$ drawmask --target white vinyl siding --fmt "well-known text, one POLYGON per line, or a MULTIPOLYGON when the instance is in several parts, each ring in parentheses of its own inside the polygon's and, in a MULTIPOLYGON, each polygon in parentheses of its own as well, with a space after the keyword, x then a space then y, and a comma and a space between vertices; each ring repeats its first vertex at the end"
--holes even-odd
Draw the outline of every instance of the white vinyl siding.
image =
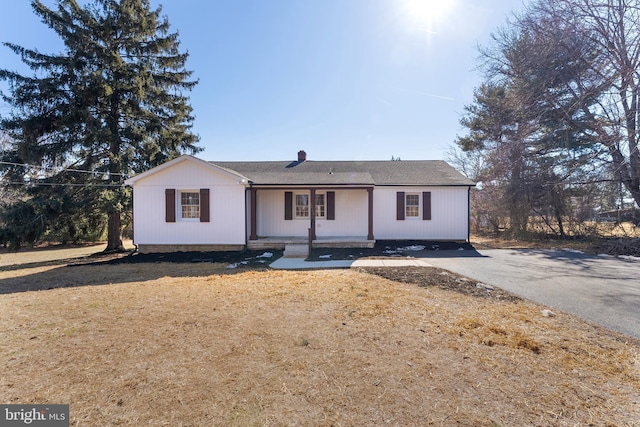
POLYGON ((239 183, 237 178, 213 167, 204 166, 187 158, 186 159, 154 174, 145 177, 136 182, 133 191, 134 213, 134 238, 136 244, 235 244, 242 245, 246 243, 245 221, 245 187, 239 183), (196 220, 183 220, 180 205, 182 192, 197 193, 199 188, 209 188, 213 197, 222 203, 210 203, 210 222, 200 222, 196 220), (165 189, 176 189, 176 222, 170 223, 165 222, 165 189))
MULTIPOLYGON (((366 236, 368 227, 367 190, 335 190, 335 220, 326 220, 326 192, 316 193, 317 196, 322 194, 325 203, 323 208, 316 207, 316 213, 320 209, 324 210, 325 217, 318 215, 316 219, 316 233, 317 237, 330 236, 366 236)), ((257 221, 257 235, 262 236, 272 236, 277 237, 290 236, 307 237, 310 225, 310 218, 292 221, 284 220, 284 190, 264 190, 257 191, 257 204, 258 208, 257 221)), ((293 213, 295 219, 295 194, 293 200, 293 213)))
POLYGON ((374 192, 374 237, 378 240, 466 240, 468 236, 468 187, 399 187, 389 186, 387 187, 375 187, 374 192), (418 217, 411 220, 400 221, 396 220, 397 212, 397 192, 405 192, 405 204, 406 200, 406 195, 413 194, 419 195, 420 205, 422 203, 423 192, 431 192, 431 220, 422 220, 422 206, 419 207, 418 217))

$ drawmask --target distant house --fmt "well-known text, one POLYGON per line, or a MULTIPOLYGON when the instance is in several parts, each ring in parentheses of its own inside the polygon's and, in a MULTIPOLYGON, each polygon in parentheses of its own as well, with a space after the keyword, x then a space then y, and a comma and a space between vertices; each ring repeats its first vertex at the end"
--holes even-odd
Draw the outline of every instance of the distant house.
POLYGON ((286 243, 312 241, 315 246, 370 247, 378 240, 439 240, 462 241, 469 239, 469 189, 475 184, 443 161, 309 161, 304 151, 300 151, 296 161, 207 162, 192 156, 185 155, 126 180, 126 184, 133 188, 134 241, 142 252, 205 250, 240 250, 244 248, 284 248, 286 243))

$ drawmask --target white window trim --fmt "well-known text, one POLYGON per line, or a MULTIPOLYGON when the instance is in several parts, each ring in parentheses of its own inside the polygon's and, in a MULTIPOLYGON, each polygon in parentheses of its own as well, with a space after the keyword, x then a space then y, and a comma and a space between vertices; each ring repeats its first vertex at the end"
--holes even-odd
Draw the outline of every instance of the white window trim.
MULTIPOLYGON (((311 207, 310 200, 310 194, 307 192, 301 192, 297 193, 294 193, 293 198, 293 218, 296 219, 306 220, 310 219, 310 211, 311 207), (307 197, 307 201, 308 215, 306 216, 299 216, 298 213, 298 203, 297 205, 298 196, 305 196, 307 197)), ((299 205, 302 206, 304 205, 299 205)))
POLYGON ((317 214, 317 207, 320 205, 316 204, 316 219, 326 219, 327 209, 327 199, 326 192, 322 191, 323 192, 316 192, 316 198, 320 195, 324 196, 324 204, 323 202, 324 210, 324 215, 321 215, 321 216, 317 214))
MULTIPOLYGON (((422 206, 422 198, 421 193, 417 192, 409 192, 405 193, 405 219, 414 220, 420 219, 421 218, 422 206), (417 215, 413 216, 408 215, 408 207, 410 206, 408 203, 408 196, 417 196, 418 200, 418 202, 417 209, 418 207, 417 215)), ((413 206, 417 206, 415 205, 410 205, 413 206)))
MULTIPOLYGON (((176 213, 176 219, 180 221, 191 222, 199 222, 200 220, 201 208, 200 191, 192 189, 185 189, 183 190, 176 190, 176 196, 177 200, 176 205, 177 212, 176 213), (194 218, 187 218, 183 217, 182 212, 182 193, 194 193, 198 194, 198 217, 194 218)), ((189 206, 196 206, 194 205, 186 205, 189 206)))
MULTIPOLYGON (((293 194, 293 219, 308 220, 311 218, 311 196, 310 192, 299 192, 293 194), (308 209, 309 215, 305 216, 297 216, 297 196, 307 196, 308 204, 308 209)), ((320 192, 316 191, 315 196, 322 195, 324 196, 324 215, 320 216, 316 214, 316 219, 326 219, 327 213, 327 197, 325 191, 320 192)), ((318 204, 315 208, 317 209, 318 204)))

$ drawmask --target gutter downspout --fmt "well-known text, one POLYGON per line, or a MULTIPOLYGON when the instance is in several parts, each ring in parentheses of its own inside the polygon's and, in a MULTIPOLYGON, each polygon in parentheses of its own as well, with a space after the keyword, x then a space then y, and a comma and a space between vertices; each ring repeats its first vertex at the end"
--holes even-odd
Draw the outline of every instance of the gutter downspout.
POLYGON ((248 248, 248 235, 247 231, 251 229, 248 228, 250 227, 249 223, 250 219, 249 220, 250 211, 248 216, 247 214, 248 212, 248 199, 250 192, 250 188, 251 184, 250 183, 249 187, 245 187, 245 194, 244 203, 245 207, 244 211, 245 219, 245 248, 248 248))
POLYGON ((468 213, 467 218, 468 216, 467 231, 467 243, 471 243, 470 240, 470 234, 471 218, 470 207, 471 209, 470 202, 470 196, 471 186, 468 186, 467 209, 468 213))
POLYGON ((249 240, 258 240, 257 227, 257 217, 258 213, 257 204, 257 188, 253 187, 253 182, 250 182, 250 186, 249 190, 250 194, 250 201, 249 224, 249 229, 250 233, 249 240))

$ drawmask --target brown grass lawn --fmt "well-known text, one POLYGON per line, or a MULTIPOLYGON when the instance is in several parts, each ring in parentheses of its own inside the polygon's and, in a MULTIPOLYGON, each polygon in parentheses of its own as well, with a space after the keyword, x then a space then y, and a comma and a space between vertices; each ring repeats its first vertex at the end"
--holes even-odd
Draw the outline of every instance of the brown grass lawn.
POLYGON ((90 265, 70 267, 53 265, 0 271, 0 363, 0 403, 69 403, 72 426, 150 425, 157 426, 418 426, 427 425, 498 426, 621 426, 640 425, 640 349, 638 343, 559 312, 554 318, 541 315, 544 307, 520 300, 485 298, 438 288, 395 282, 363 271, 341 270, 298 272, 241 269, 230 275, 224 265, 207 263, 90 265), (21 290, 52 287, 57 289, 10 293, 11 289, 21 290))

